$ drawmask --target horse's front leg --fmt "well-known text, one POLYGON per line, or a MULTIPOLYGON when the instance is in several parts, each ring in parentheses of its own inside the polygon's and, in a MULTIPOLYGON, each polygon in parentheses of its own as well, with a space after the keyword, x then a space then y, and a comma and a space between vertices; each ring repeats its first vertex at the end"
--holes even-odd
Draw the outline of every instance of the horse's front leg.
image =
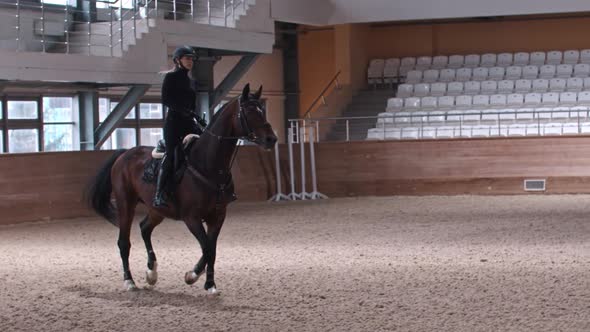
POLYGON ((185 275, 185 282, 190 285, 194 284, 204 272, 206 265, 208 252, 207 247, 207 234, 203 225, 201 217, 198 217, 185 220, 185 222, 189 230, 198 241, 202 250, 202 255, 192 271, 187 272, 185 275))
POLYGON ((214 279, 214 268, 216 257, 216 252, 217 242, 226 214, 226 207, 218 210, 205 218, 205 221, 207 225, 207 241, 208 255, 205 256, 207 260, 206 277, 206 281, 204 287, 209 294, 216 294, 218 293, 214 279))

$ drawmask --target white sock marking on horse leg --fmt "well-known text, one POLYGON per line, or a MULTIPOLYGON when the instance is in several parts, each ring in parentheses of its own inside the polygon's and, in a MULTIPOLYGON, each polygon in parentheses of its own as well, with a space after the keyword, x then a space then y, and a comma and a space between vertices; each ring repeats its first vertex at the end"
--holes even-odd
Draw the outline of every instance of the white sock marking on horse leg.
POLYGON ((154 285, 156 284, 158 278, 157 267, 157 261, 154 261, 153 265, 153 269, 148 269, 146 273, 146 280, 148 284, 153 286, 154 285))

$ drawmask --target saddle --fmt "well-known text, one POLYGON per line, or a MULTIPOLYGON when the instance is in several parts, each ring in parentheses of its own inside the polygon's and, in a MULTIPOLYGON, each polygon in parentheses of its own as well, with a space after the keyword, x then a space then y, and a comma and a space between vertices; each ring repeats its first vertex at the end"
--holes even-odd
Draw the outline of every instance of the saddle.
MULTIPOLYGON (((206 186, 217 191, 216 200, 217 204, 225 203, 229 203, 237 200, 234 190, 234 186, 233 179, 230 178, 227 184, 214 188, 215 185, 201 174, 194 168, 188 166, 185 158, 180 157, 174 159, 174 184, 180 183, 188 167, 191 174, 206 186)), ((142 179, 147 183, 156 183, 158 174, 162 159, 165 153, 165 141, 162 139, 152 151, 152 159, 145 163, 142 179)), ((185 156, 187 152, 200 136, 193 134, 189 134, 183 139, 182 152, 178 146, 175 156, 185 156)), ((168 198, 172 198, 170 194, 168 198)))
MULTIPOLYGON (((158 141, 157 145, 152 151, 152 158, 157 159, 162 159, 165 153, 165 141, 166 140, 162 139, 158 141)), ((191 145, 197 140, 200 136, 196 134, 189 134, 184 137, 183 142, 183 149, 185 152, 189 150, 191 145)))

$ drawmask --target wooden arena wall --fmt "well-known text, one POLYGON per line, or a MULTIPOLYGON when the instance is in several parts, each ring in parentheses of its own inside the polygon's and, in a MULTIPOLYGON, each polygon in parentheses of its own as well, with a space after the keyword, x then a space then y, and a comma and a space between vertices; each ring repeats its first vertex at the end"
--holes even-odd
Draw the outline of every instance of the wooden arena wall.
MULTIPOLYGON (((524 194, 523 179, 547 179, 547 193, 590 193, 590 137, 575 137, 546 137, 536 138, 399 141, 338 143, 322 143, 316 145, 317 170, 319 191, 332 197, 378 195, 481 194, 524 194)), ((0 156, 0 224, 89 216, 94 214, 83 205, 82 193, 89 179, 112 151, 95 151, 4 155, 0 156)), ((233 169, 239 201, 263 201, 273 195, 275 188, 274 154, 254 147, 242 147, 233 169)), ((289 171, 286 145, 280 145, 283 191, 288 189, 289 171)), ((295 146, 295 171, 299 180, 298 146, 295 146)), ((310 170, 307 169, 308 178, 307 191, 311 191, 310 170)), ((307 157, 309 161, 309 150, 306 144, 307 157)))

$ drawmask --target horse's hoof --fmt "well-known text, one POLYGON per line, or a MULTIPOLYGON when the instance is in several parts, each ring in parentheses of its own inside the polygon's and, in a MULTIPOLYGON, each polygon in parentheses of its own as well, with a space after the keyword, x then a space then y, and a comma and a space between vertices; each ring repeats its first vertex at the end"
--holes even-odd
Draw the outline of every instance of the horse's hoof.
POLYGON ((136 291, 138 289, 133 280, 125 280, 124 283, 124 288, 128 291, 136 291))
POLYGON ((206 290, 207 293, 207 296, 211 297, 215 297, 220 295, 222 293, 214 287, 212 287, 206 290))
POLYGON ((148 284, 152 286, 156 284, 157 282, 158 277, 157 268, 157 262, 154 262, 153 269, 148 269, 146 272, 146 280, 148 284))
POLYGON ((203 273, 199 274, 198 274, 193 271, 190 271, 185 274, 185 280, 186 284, 191 285, 195 283, 203 273))

